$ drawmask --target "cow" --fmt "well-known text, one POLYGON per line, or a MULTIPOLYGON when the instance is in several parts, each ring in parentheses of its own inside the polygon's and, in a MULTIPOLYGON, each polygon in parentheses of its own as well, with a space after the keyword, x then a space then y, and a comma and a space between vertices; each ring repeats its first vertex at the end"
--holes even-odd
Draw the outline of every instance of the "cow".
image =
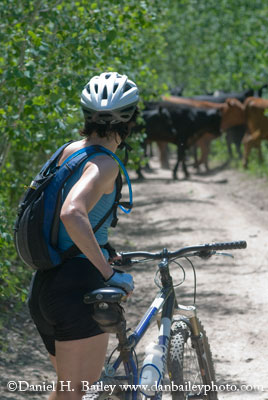
POLYGON ((226 129, 226 141, 229 158, 233 160, 234 156, 232 148, 232 144, 234 144, 239 159, 242 159, 241 143, 246 133, 246 124, 240 124, 242 125, 237 125, 226 129))
MULTIPOLYGON (((239 100, 242 104, 248 96, 254 96, 254 89, 250 88, 242 91, 236 92, 238 91, 226 92, 217 90, 211 95, 200 95, 189 97, 194 100, 207 101, 217 103, 224 103, 229 98, 233 98, 239 100)), ((241 145, 242 139, 246 132, 246 124, 242 124, 238 125, 226 129, 226 140, 229 157, 231 159, 233 158, 233 154, 231 145, 234 144, 239 158, 242 158, 241 145)), ((265 85, 264 85, 258 89, 257 88, 258 96, 261 96, 263 89, 267 87, 266 83, 265 85)))
MULTIPOLYGON (((177 105, 187 105, 193 107, 208 109, 216 109, 220 111, 221 115, 221 119, 220 130, 221 132, 229 129, 233 129, 236 127, 240 128, 245 126, 245 119, 244 106, 239 100, 235 99, 226 99, 225 103, 215 103, 206 101, 194 100, 189 98, 170 96, 167 97, 163 96, 163 100, 171 102, 177 105)), ((215 135, 208 131, 207 130, 206 136, 201 137, 199 141, 196 143, 201 149, 201 159, 198 161, 197 166, 203 163, 208 171, 208 161, 209 147, 211 142, 215 137, 219 136, 220 132, 215 136, 215 135)))
POLYGON ((231 92, 215 91, 213 95, 197 95, 189 97, 188 98, 195 100, 205 101, 219 103, 223 103, 229 98, 234 98, 238 100, 242 103, 244 102, 246 98, 254 95, 254 90, 252 89, 246 89, 246 90, 239 92, 231 92))
POLYGON ((268 99, 265 99, 253 97, 248 97, 244 103, 245 109, 245 114, 247 126, 247 132, 243 139, 244 150, 243 159, 243 164, 244 168, 248 168, 248 159, 252 148, 254 147, 258 149, 259 155, 259 161, 262 162, 263 158, 261 150, 261 140, 268 140, 268 118, 265 114, 265 110, 268 109, 268 99))
POLYGON ((177 161, 173 171, 173 179, 177 179, 177 170, 181 162, 184 173, 186 179, 189 175, 185 160, 186 150, 190 147, 206 132, 210 132, 216 135, 219 132, 221 120, 220 111, 216 109, 203 109, 195 107, 190 107, 187 105, 179 106, 169 102, 161 101, 163 102, 156 103, 155 109, 145 110, 141 113, 145 123, 145 131, 147 135, 147 141, 151 141, 171 143, 175 144, 177 147, 177 161))
POLYGON ((219 102, 223 102, 218 99, 228 98, 235 98, 239 100, 239 101, 243 103, 248 97, 262 97, 263 95, 264 90, 268 88, 268 84, 266 83, 254 89, 250 88, 245 90, 241 92, 226 92, 218 90, 217 90, 213 93, 213 97, 217 97, 218 101, 219 102))

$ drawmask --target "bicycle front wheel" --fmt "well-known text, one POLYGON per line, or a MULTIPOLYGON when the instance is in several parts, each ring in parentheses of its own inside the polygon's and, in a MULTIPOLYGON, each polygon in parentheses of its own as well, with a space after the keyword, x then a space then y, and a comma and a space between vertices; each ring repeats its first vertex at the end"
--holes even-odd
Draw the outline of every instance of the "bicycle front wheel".
POLYGON ((213 383, 215 383, 215 371, 213 365, 212 357, 207 337, 203 327, 198 319, 199 328, 201 333, 200 338, 193 337, 191 330, 187 323, 182 319, 174 319, 172 323, 169 350, 167 362, 167 366, 172 390, 171 392, 172 400, 198 399, 217 400, 217 392, 209 389, 213 389, 213 383))

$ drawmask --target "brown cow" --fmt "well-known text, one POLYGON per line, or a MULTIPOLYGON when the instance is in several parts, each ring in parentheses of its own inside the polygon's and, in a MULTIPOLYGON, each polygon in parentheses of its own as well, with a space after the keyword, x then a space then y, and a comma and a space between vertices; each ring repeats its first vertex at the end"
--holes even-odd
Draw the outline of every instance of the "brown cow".
POLYGON ((167 97, 163 97, 163 100, 174 104, 183 105, 187 105, 192 107, 208 109, 217 109, 221 110, 222 118, 221 127, 221 131, 224 131, 229 128, 235 126, 240 125, 245 123, 245 119, 244 106, 240 101, 234 98, 229 98, 223 103, 217 103, 206 101, 201 101, 192 99, 176 97, 177 96, 171 96, 167 97))
POLYGON ((243 161, 243 165, 246 169, 248 165, 248 160, 250 152, 253 147, 257 148, 259 153, 259 161, 262 162, 263 158, 261 150, 261 140, 268 140, 268 118, 265 114, 265 109, 268 109, 268 100, 266 99, 250 97, 245 100, 244 104, 245 108, 245 114, 247 126, 247 132, 243 139, 244 149, 243 161))
MULTIPOLYGON (((245 116, 244 105, 238 100, 234 98, 230 98, 225 101, 225 103, 217 103, 206 101, 201 101, 193 99, 185 98, 181 97, 171 96, 165 97, 165 95, 162 99, 171 103, 181 105, 187 105, 192 107, 208 109, 217 109, 221 111, 221 117, 222 117, 220 129, 223 131, 235 126, 244 125, 245 123, 245 116)), ((208 158, 209 150, 211 142, 216 136, 209 132, 206 133, 202 135, 202 136, 196 144, 200 147, 201 151, 201 159, 198 161, 197 166, 203 163, 208 170, 208 158)))

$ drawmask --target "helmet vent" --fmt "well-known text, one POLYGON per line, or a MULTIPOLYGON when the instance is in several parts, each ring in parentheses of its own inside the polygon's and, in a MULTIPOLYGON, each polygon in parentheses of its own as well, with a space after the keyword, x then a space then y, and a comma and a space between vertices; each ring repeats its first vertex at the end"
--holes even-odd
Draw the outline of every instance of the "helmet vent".
POLYGON ((115 93, 118 87, 118 84, 115 84, 113 89, 113 93, 115 93))
POLYGON ((102 99, 107 99, 108 97, 107 91, 107 87, 105 85, 103 92, 102 99))
POLYGON ((106 74, 105 77, 105 79, 109 79, 111 75, 112 74, 106 74))
POLYGON ((133 106, 125 108, 121 111, 123 112, 127 112, 126 113, 133 111, 134 106, 133 108, 133 106))
POLYGON ((95 84, 95 92, 98 93, 98 86, 99 85, 95 84))
POLYGON ((124 93, 131 89, 131 86, 127 84, 126 84, 124 89, 124 93))
POLYGON ((102 120, 105 121, 111 121, 113 118, 112 114, 108 113, 104 113, 102 112, 100 113, 99 113, 96 119, 96 121, 102 120))

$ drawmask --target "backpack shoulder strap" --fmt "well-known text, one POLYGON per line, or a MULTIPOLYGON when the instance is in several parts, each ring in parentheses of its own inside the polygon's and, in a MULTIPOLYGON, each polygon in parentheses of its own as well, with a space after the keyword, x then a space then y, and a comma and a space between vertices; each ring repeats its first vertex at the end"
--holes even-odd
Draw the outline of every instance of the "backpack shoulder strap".
POLYGON ((65 148, 71 143, 74 141, 69 141, 63 145, 58 149, 57 150, 43 166, 40 171, 40 175, 41 173, 45 174, 46 169, 50 167, 50 165, 56 161, 60 156, 65 148))

